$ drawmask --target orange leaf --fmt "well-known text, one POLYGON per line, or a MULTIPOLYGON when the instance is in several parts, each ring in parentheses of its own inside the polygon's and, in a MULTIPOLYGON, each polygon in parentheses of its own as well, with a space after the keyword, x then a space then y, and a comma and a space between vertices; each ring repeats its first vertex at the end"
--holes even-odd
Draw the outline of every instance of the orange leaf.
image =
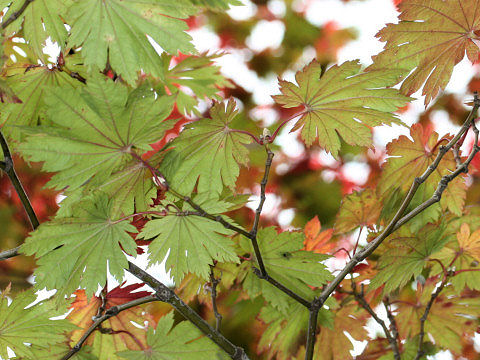
POLYGON ((333 229, 329 229, 321 232, 321 225, 317 215, 306 224, 304 231, 305 235, 304 246, 305 244, 304 250, 311 251, 318 253, 326 254, 335 247, 335 243, 331 242, 332 235, 333 233, 333 229))

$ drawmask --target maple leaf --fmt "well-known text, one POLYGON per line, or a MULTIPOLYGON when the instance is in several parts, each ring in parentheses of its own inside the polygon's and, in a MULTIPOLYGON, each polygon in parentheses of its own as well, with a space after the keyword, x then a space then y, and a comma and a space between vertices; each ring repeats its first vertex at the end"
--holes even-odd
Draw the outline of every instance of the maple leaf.
MULTIPOLYGON (((90 346, 90 352, 100 360, 119 360, 118 352, 128 350, 140 350, 147 347, 147 332, 144 324, 147 321, 149 326, 155 326, 156 323, 150 314, 145 312, 145 306, 136 306, 121 312, 117 315, 108 319, 102 323, 101 328, 93 332, 91 336, 87 339, 86 344, 90 346), (141 327, 134 324, 143 325, 141 327)), ((80 328, 70 333, 69 337, 71 346, 74 346, 85 332, 93 323, 93 318, 98 314, 98 309, 104 305, 105 310, 151 294, 145 291, 135 291, 144 286, 141 284, 133 284, 124 287, 119 286, 106 293, 103 300, 100 297, 94 296, 89 299, 83 290, 77 290, 75 293, 76 297, 71 306, 72 310, 67 317, 69 321, 80 328)))
POLYGON ((220 88, 233 87, 230 81, 225 78, 220 72, 220 68, 211 62, 221 55, 213 55, 189 56, 169 68, 172 61, 172 56, 164 53, 162 59, 164 66, 165 79, 160 84, 168 89, 176 97, 176 104, 179 111, 187 114, 193 111, 196 115, 200 115, 199 111, 195 109, 199 99, 214 99, 218 101, 223 100, 218 93, 220 88))
POLYGON ((57 173, 53 175, 47 186, 58 189, 62 189, 67 186, 73 190, 85 184, 93 192, 100 190, 114 194, 120 189, 128 189, 114 206, 118 212, 132 213, 134 201, 145 202, 146 192, 152 188, 152 181, 146 178, 149 169, 132 157, 132 152, 143 152, 151 149, 150 144, 161 138, 166 130, 173 125, 174 120, 163 121, 169 114, 173 106, 173 97, 160 97, 156 100, 153 93, 148 89, 141 87, 129 93, 127 87, 99 75, 90 79, 87 86, 79 89, 63 88, 53 89, 48 92, 45 101, 49 107, 48 115, 54 126, 44 126, 26 129, 31 135, 18 148, 31 161, 44 161, 43 170, 57 173), (144 184, 149 180, 149 185, 144 184))
POLYGON ((34 360, 37 359, 36 352, 44 350, 61 343, 65 341, 67 332, 73 330, 74 327, 65 320, 51 320, 49 319, 63 314, 65 309, 57 306, 53 301, 47 300, 33 306, 29 307, 37 298, 33 289, 24 292, 17 295, 9 305, 10 300, 8 298, 10 288, 8 287, 0 296, 0 356, 4 359, 9 359, 7 347, 14 351, 17 357, 23 357, 34 360))
MULTIPOLYGON (((438 135, 431 127, 424 128, 421 124, 413 124, 410 130, 410 135, 413 141, 404 135, 387 144, 387 153, 389 157, 386 162, 379 183, 378 188, 381 195, 390 194, 400 188, 404 193, 409 189, 415 178, 421 176, 434 161, 438 153, 440 142, 448 141, 448 138, 442 138, 446 140, 439 140, 438 135), (402 182, 397 180, 402 178, 402 182)), ((411 202, 414 205, 432 196, 442 176, 448 174, 456 168, 456 163, 452 152, 447 152, 438 166, 430 176, 428 182, 424 183, 416 196, 418 200, 411 202)), ((466 193, 465 183, 461 176, 450 183, 445 190, 441 204, 444 209, 448 209, 457 216, 461 216, 465 201, 466 193)))
POLYGON ((390 113, 405 104, 410 99, 402 95, 395 89, 386 89, 389 85, 394 85, 403 71, 397 70, 380 70, 368 72, 361 72, 361 65, 356 61, 345 62, 341 65, 335 65, 330 68, 321 76, 322 71, 321 64, 314 60, 295 75, 298 85, 279 79, 281 95, 273 96, 274 100, 284 107, 289 108, 303 106, 304 108, 292 131, 302 128, 301 136, 307 146, 311 146, 317 138, 320 145, 337 158, 341 146, 340 135, 347 144, 365 146, 371 146, 372 140, 371 127, 399 122, 395 115, 390 113))
MULTIPOLYGON (((226 236, 235 234, 232 230, 226 229, 219 223, 197 215, 185 215, 184 212, 193 210, 188 203, 184 203, 182 212, 170 214, 162 218, 151 220, 146 224, 137 238, 153 239, 149 246, 150 261, 161 263, 168 254, 165 266, 167 271, 170 270, 175 282, 180 283, 186 273, 191 272, 206 280, 209 278, 210 268, 214 260, 226 262, 240 262, 233 246, 233 241, 226 236)), ((202 207, 205 211, 215 215, 224 212, 228 209, 229 204, 203 194, 195 197, 195 202, 202 207)))
MULTIPOLYGON (((480 229, 471 232, 470 227, 467 223, 463 223, 456 235, 455 239, 451 241, 434 256, 442 262, 442 263, 454 268, 456 271, 461 270, 474 270, 461 272, 452 277, 450 281, 456 290, 460 291, 467 287, 478 290, 480 289, 480 283, 477 270, 480 270, 479 266, 480 258, 480 229)), ((443 270, 438 266, 436 269, 438 273, 443 270)))
POLYGON ((420 89, 424 83, 425 106, 448 84, 454 67, 463 59, 466 53, 469 60, 475 62, 480 54, 480 0, 444 0, 440 1, 434 0, 403 0, 399 6, 401 13, 399 17, 401 21, 397 24, 389 24, 376 35, 380 40, 386 43, 384 51, 373 57, 374 63, 366 70, 375 70, 385 68, 402 68, 407 70, 404 75, 406 76, 400 90, 404 94, 409 95, 420 89), (415 70, 409 74, 411 69, 415 70))
POLYGON ((175 189, 181 193, 191 193, 198 181, 198 192, 207 192, 220 194, 223 190, 223 184, 234 190, 235 182, 239 174, 239 166, 248 164, 248 149, 244 146, 250 143, 251 139, 248 135, 236 132, 228 127, 239 111, 235 109, 235 101, 231 98, 226 105, 217 102, 210 110, 211 119, 202 119, 187 125, 185 129, 173 143, 175 148, 167 153, 161 165, 161 170, 171 184, 177 184, 175 189))
POLYGON ((336 311, 333 323, 333 327, 330 328, 326 327, 322 328, 317 338, 315 345, 315 359, 322 360, 343 360, 351 357, 350 352, 353 348, 353 345, 349 338, 345 335, 345 331, 357 341, 362 341, 367 339, 367 333, 364 327, 368 318, 368 314, 354 305, 347 305, 336 311))
MULTIPOLYGON (((44 59, 46 56, 43 50, 47 38, 49 38, 63 49, 67 36, 67 32, 62 19, 66 15, 67 7, 71 4, 72 0, 40 0, 38 1, 32 1, 22 13, 20 16, 16 16, 15 20, 6 27, 6 32, 7 36, 11 36, 23 29, 23 35, 35 53, 40 59, 44 59)), ((7 12, 2 16, 4 20, 17 13, 24 4, 24 0, 16 0, 10 3, 7 12)), ((5 9, 5 4, 1 9, 5 9)))
POLYGON ((189 0, 191 3, 197 6, 204 7, 211 10, 228 10, 230 6, 240 6, 244 4, 239 0, 189 0))
POLYGON ((317 215, 305 225, 304 232, 305 236, 304 245, 304 250, 322 254, 327 254, 335 247, 335 243, 331 241, 333 229, 329 229, 321 232, 321 225, 317 215))
POLYGON ((376 224, 380 216, 381 209, 381 205, 372 189, 367 189, 361 192, 355 192, 343 198, 339 212, 338 212, 334 228, 336 233, 346 233, 353 230, 358 227, 369 226, 376 224))
POLYGON ((72 87, 78 87, 80 83, 76 81, 63 72, 43 66, 35 66, 30 68, 22 66, 17 69, 9 69, 5 82, 19 98, 20 102, 4 105, 0 117, 3 124, 2 130, 5 134, 14 139, 19 140, 21 133, 17 126, 36 126, 39 122, 45 118, 46 108, 44 98, 49 89, 57 86, 72 87))
MULTIPOLYGON (((296 352, 302 338, 302 334, 308 323, 308 312, 300 303, 292 303, 288 308, 288 316, 286 319, 284 313, 271 306, 267 306, 263 307, 260 313, 260 319, 268 325, 262 335, 258 344, 258 351, 268 351, 267 359, 285 360, 291 359, 291 355, 296 352)), ((331 328, 333 325, 333 313, 323 308, 318 312, 318 324, 322 326, 322 331, 327 327, 331 328)), ((329 299, 325 305, 332 306, 332 301, 329 299)))
MULTIPOLYGON (((425 339, 432 339, 438 347, 457 353, 461 351, 461 344, 460 337, 465 334, 468 336, 472 336, 476 329, 476 321, 472 320, 478 315, 478 299, 473 299, 463 298, 454 291, 451 286, 447 286, 436 299, 429 312, 428 319, 425 323, 425 339)), ((404 288, 397 303, 397 312, 402 315, 396 317, 400 338, 408 338, 419 334, 420 330, 420 320, 424 313, 426 307, 438 282, 434 280, 428 281, 426 285, 418 288, 416 292, 407 287, 404 288)))
POLYGON ((111 219, 112 201, 104 194, 100 194, 94 197, 88 197, 77 203, 74 214, 68 218, 57 217, 51 221, 43 224, 27 238, 21 250, 24 254, 37 256, 39 266, 35 272, 37 285, 41 288, 45 286, 49 289, 57 289, 59 294, 69 295, 80 286, 85 287, 89 296, 96 291, 99 285, 104 285, 107 278, 107 260, 109 273, 119 281, 123 279, 124 269, 129 266, 126 257, 122 250, 130 254, 134 254, 136 249, 136 243, 127 232, 136 233, 136 228, 124 220, 111 219))
POLYGON ((192 324, 186 321, 180 323, 173 327, 174 321, 172 312, 159 319, 155 332, 152 328, 148 328, 147 339, 148 347, 141 351, 122 351, 117 354, 122 358, 136 360, 162 360, 166 359, 173 360, 183 360, 187 358, 193 360, 215 359, 224 360, 229 358, 215 343, 206 337, 192 324))
POLYGON ((385 284, 384 292, 389 293, 398 288, 403 286, 410 280, 420 275, 423 269, 429 262, 431 255, 439 251, 449 239, 444 226, 435 224, 428 224, 419 231, 414 233, 407 228, 398 229, 395 234, 390 236, 384 245, 387 248, 380 258, 377 266, 379 270, 376 276, 371 280, 370 284, 374 289, 385 284))
MULTIPOLYGON (((312 300, 315 294, 308 285, 317 287, 321 286, 331 279, 332 275, 321 262, 331 256, 302 250, 304 246, 303 234, 299 232, 283 232, 278 234, 274 227, 269 227, 260 230, 257 235, 258 242, 263 261, 270 276, 285 286, 298 294, 308 300, 312 300)), ((290 304, 289 298, 268 282, 261 280, 251 271, 249 271, 243 283, 243 287, 252 298, 260 294, 270 303, 282 312, 286 312, 290 304)), ((243 249, 253 254, 253 250, 250 243, 243 240, 243 249)))
POLYGON ((69 10, 69 17, 72 28, 68 44, 73 47, 80 46, 86 65, 104 69, 108 63, 128 84, 134 85, 140 70, 157 77, 164 77, 162 60, 159 55, 149 41, 147 35, 153 39, 163 49, 169 53, 174 54, 178 52, 186 53, 195 52, 194 48, 190 42, 191 38, 185 31, 187 27, 184 21, 180 20, 196 13, 197 9, 187 0, 178 0, 173 3, 169 0, 149 0, 145 1, 133 0, 108 0, 102 1, 92 0, 77 1, 69 10))

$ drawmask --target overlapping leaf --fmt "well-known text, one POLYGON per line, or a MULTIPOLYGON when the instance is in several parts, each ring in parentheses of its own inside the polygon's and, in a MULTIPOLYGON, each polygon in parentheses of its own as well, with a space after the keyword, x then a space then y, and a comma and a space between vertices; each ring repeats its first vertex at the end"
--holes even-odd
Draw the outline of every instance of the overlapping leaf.
POLYGON ((389 24, 378 33, 377 37, 386 43, 385 50, 373 58, 374 64, 368 68, 374 70, 385 68, 402 68, 407 70, 405 74, 406 78, 401 87, 402 93, 409 95, 420 89, 424 83, 423 91, 426 106, 448 83, 454 67, 463 59, 466 52, 468 59, 472 62, 476 62, 480 54, 480 0, 440 0, 404 0, 398 5, 401 12, 399 17, 401 21, 397 24, 389 24))
POLYGON ((93 0, 76 1, 76 3, 68 9, 72 27, 69 42, 69 46, 81 46, 81 50, 87 66, 95 66, 103 70, 108 63, 124 80, 133 85, 137 79, 140 70, 161 78, 165 77, 162 60, 148 39, 147 35, 170 54, 175 54, 179 51, 183 53, 189 53, 194 51, 194 47, 190 44, 191 37, 185 33, 187 26, 183 20, 197 12, 196 7, 188 0, 180 0, 173 2, 169 0, 107 0, 103 1, 93 0))
POLYGON ((308 222, 305 226, 304 230, 305 238, 304 243, 306 251, 311 251, 322 254, 326 254, 335 247, 335 243, 331 240, 333 232, 333 229, 328 229, 321 232, 321 224, 317 216, 316 216, 308 222))
MULTIPOLYGON (((413 141, 403 135, 398 138, 387 145, 387 152, 389 156, 385 165, 379 184, 379 189, 381 194, 390 194, 400 188, 404 193, 408 190, 415 178, 421 176, 434 161, 438 153, 441 142, 446 143, 448 138, 440 140, 437 133, 430 128, 425 128, 420 124, 415 124, 411 126, 410 135, 413 141)), ((460 177, 450 183, 444 192, 441 204, 443 208, 449 210, 460 217, 465 202, 466 192, 464 180, 460 177)), ((442 161, 430 176, 420 191, 423 195, 419 193, 420 197, 425 200, 432 195, 443 175, 447 175, 457 167, 452 152, 449 152, 444 155, 442 161)))
POLYGON ((107 261, 109 273, 119 281, 123 280, 124 268, 129 265, 122 249, 129 254, 135 254, 136 243, 127 232, 136 233, 136 228, 127 222, 111 218, 112 201, 104 194, 93 197, 87 198, 77 203, 74 216, 65 218, 58 217, 51 221, 42 224, 26 241, 21 250, 24 254, 33 255, 40 259, 36 262, 39 266, 35 272, 37 285, 41 288, 45 286, 49 289, 57 289, 60 295, 69 295, 80 286, 85 288, 88 296, 92 295, 97 289, 99 285, 104 286, 107 276, 107 261))
MULTIPOLYGON (((90 346, 92 355, 96 356, 100 360, 119 360, 118 352, 129 350, 140 350, 147 346, 147 332, 145 328, 141 328, 133 324, 144 325, 147 321, 149 326, 153 326, 157 325, 152 316, 145 312, 145 308, 137 306, 123 311, 102 323, 102 329, 110 329, 107 331, 95 331, 87 340, 86 344, 90 346)), ((93 323, 92 317, 97 316, 98 310, 103 304, 106 310, 112 307, 149 295, 147 291, 135 291, 142 287, 142 284, 135 284, 123 287, 117 287, 105 294, 104 300, 95 296, 90 299, 87 298, 84 291, 80 290, 75 292, 76 297, 71 306, 73 310, 67 317, 69 321, 80 328, 70 333, 69 337, 71 346, 74 346, 85 332, 93 323)))
POLYGON ((387 69, 373 71, 366 73, 361 71, 361 65, 356 61, 345 62, 341 65, 334 65, 321 76, 321 64, 314 60, 296 75, 297 85, 280 79, 280 90, 282 94, 274 96, 275 101, 284 107, 289 108, 303 106, 304 110, 292 131, 302 128, 301 133, 302 138, 308 146, 312 145, 317 138, 320 145, 336 157, 341 146, 340 137, 350 145, 371 146, 372 142, 371 127, 400 122, 391 112, 404 105, 410 99, 400 94, 396 89, 386 88, 397 83, 403 71, 387 69))
MULTIPOLYGON (((20 29, 23 29, 23 34, 25 38, 38 57, 43 59, 45 56, 43 49, 46 39, 50 37, 52 41, 56 42, 62 48, 64 48, 67 36, 67 31, 64 25, 64 20, 68 6, 72 4, 72 0, 39 0, 37 1, 31 1, 23 12, 11 24, 6 27, 6 32, 8 36, 18 33, 20 29)), ((3 19, 5 20, 17 12, 24 5, 25 1, 21 0, 14 0, 9 6, 7 11, 3 19)))
MULTIPOLYGON (((167 271, 171 269, 171 275, 177 283, 181 282, 187 272, 191 272, 204 279, 209 279, 210 265, 213 265, 213 260, 228 262, 239 262, 238 257, 233 247, 233 241, 226 236, 235 234, 234 232, 225 228, 219 223, 197 215, 187 215, 185 211, 194 211, 186 202, 181 212, 171 214, 162 218, 155 219, 147 223, 138 237, 149 239, 154 238, 149 247, 150 261, 161 263, 167 254, 169 254, 165 264, 167 271)), ((220 214, 228 209, 229 204, 201 195, 194 200, 206 211, 213 214, 220 214)))
MULTIPOLYGON (((257 237, 262 258, 269 274, 283 285, 305 298, 311 300, 313 299, 314 293, 308 285, 319 287, 332 278, 331 274, 321 262, 329 257, 328 255, 320 254, 302 250, 304 248, 303 241, 303 234, 299 232, 285 232, 278 234, 274 227, 259 230, 257 237)), ((290 305, 289 298, 268 282, 261 280, 250 270, 244 281, 243 285, 248 294, 252 297, 261 295, 276 308, 283 312, 287 311, 290 305)), ((246 251, 253 253, 250 243, 244 245, 246 251)))
POLYGON ((395 232, 387 241, 385 245, 387 249, 382 255, 379 260, 378 265, 379 272, 371 281, 370 285, 375 288, 385 284, 384 291, 387 293, 405 285, 412 277, 416 277, 421 274, 423 268, 427 265, 431 255, 439 251, 449 239, 444 227, 431 224, 426 226, 417 233, 413 233, 407 228, 403 228, 395 232))
POLYGON ((381 205, 374 192, 372 189, 367 189, 361 192, 355 192, 346 196, 343 200, 338 214, 336 219, 335 228, 336 233, 346 233, 358 227, 375 225, 380 215, 381 205))
POLYGON ((38 124, 40 120, 44 120, 46 111, 45 102, 45 96, 49 89, 61 86, 74 88, 82 84, 71 78, 64 72, 42 66, 35 66, 30 68, 22 66, 16 71, 11 71, 7 74, 6 83, 22 102, 4 105, 0 114, 3 126, 2 130, 10 137, 15 139, 19 139, 20 131, 16 126, 34 126, 38 124))
POLYGON ((98 76, 90 79, 88 85, 80 89, 62 88, 50 90, 44 100, 49 107, 48 116, 54 125, 30 129, 31 134, 19 149, 30 160, 44 162, 43 170, 56 173, 48 184, 50 187, 61 189, 68 186, 71 191, 88 182, 87 188, 113 193, 127 189, 115 205, 115 210, 119 212, 131 213, 135 199, 140 205, 145 203, 146 192, 151 189, 152 183, 147 177, 148 169, 133 158, 131 152, 141 153, 152 148, 148 146, 162 137, 167 129, 174 124, 170 121, 162 122, 169 114, 173 105, 173 97, 164 97, 155 99, 154 94, 144 87, 129 93, 127 87, 98 76))
POLYGON ((63 343, 66 339, 66 333, 75 328, 65 320, 50 320, 50 318, 61 315, 66 310, 57 308, 53 302, 48 300, 30 307, 26 308, 36 300, 36 296, 33 289, 17 295, 9 306, 8 289, 0 295, 0 356, 4 359, 9 359, 7 347, 14 351, 17 357, 22 357, 28 359, 34 360, 38 359, 36 354, 58 344, 63 343))
POLYGON ((174 322, 173 313, 169 313, 160 319, 155 331, 151 328, 148 329, 147 338, 148 347, 141 351, 123 351, 117 354, 122 358, 133 360, 182 360, 186 359, 197 360, 212 359, 225 360, 229 358, 215 343, 206 337, 192 324, 186 321, 180 323, 173 327, 174 322))
POLYGON ((175 148, 167 153, 160 168, 170 182, 175 185, 176 190, 182 193, 190 193, 194 188, 198 180, 198 192, 222 193, 225 184, 231 189, 235 189, 235 182, 239 174, 239 166, 248 164, 248 150, 244 145, 251 142, 251 138, 246 134, 235 132, 228 127, 238 112, 235 108, 234 100, 229 100, 226 106, 222 103, 215 104, 210 111, 211 119, 202 119, 189 124, 173 144, 175 148))

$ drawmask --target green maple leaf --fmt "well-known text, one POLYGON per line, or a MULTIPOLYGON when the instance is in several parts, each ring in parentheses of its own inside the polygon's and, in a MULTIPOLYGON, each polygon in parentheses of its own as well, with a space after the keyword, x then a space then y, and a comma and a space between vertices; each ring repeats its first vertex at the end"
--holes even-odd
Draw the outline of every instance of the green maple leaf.
POLYGON ((134 85, 140 70, 157 77, 164 77, 164 68, 161 58, 147 38, 147 34, 168 53, 175 54, 179 51, 186 54, 196 51, 190 42, 191 38, 185 31, 188 27, 182 19, 189 17, 197 12, 197 8, 187 0, 178 0, 174 2, 170 0, 86 0, 76 1, 69 11, 72 26, 69 46, 80 46, 86 65, 104 69, 108 63, 127 83, 134 85))
POLYGON ((45 351, 59 344, 67 341, 66 337, 66 333, 76 328, 66 320, 50 320, 50 318, 61 315, 65 312, 65 308, 61 309, 57 308, 53 301, 48 300, 30 307, 27 307, 37 299, 35 292, 31 289, 17 295, 9 305, 10 300, 8 298, 9 288, 0 295, 0 356, 4 359, 9 359, 7 347, 14 351, 17 357, 36 360, 38 352, 45 351))
POLYGON ((191 3, 197 6, 205 8, 211 10, 228 10, 230 6, 237 6, 244 5, 241 1, 237 0, 189 0, 191 3))
POLYGON ((135 200, 141 210, 145 207, 145 199, 153 186, 146 167, 138 160, 132 157, 132 151, 142 153, 151 149, 150 144, 161 139, 167 129, 173 125, 174 120, 163 122, 173 107, 173 97, 160 97, 156 100, 153 92, 146 88, 141 87, 129 93, 128 88, 107 78, 91 77, 87 86, 79 89, 63 88, 52 89, 44 99, 49 108, 47 113, 54 126, 37 127, 29 130, 31 135, 18 147, 22 154, 30 160, 44 162, 43 170, 56 173, 48 183, 49 187, 60 189, 68 186, 70 190, 75 190, 85 184, 88 190, 95 192, 99 190, 120 196, 116 199, 115 212, 131 213, 135 200))
MULTIPOLYGON (((22 28, 24 37, 39 58, 43 59, 47 56, 42 52, 45 45, 45 40, 50 37, 52 41, 57 43, 63 50, 67 36, 67 31, 62 20, 65 16, 68 7, 72 0, 38 0, 36 1, 31 1, 21 15, 6 27, 7 36, 11 36, 18 33, 22 28)), ((5 20, 15 13, 24 5, 25 1, 21 0, 15 0, 10 5, 2 20, 5 20)))
POLYGON ((82 84, 70 77, 64 72, 49 68, 45 66, 36 66, 26 70, 24 65, 17 69, 11 68, 7 74, 6 83, 21 101, 21 103, 8 104, 4 105, 0 118, 3 125, 2 129, 8 136, 18 140, 21 133, 17 127, 26 125, 31 126, 36 126, 40 121, 45 121, 45 116, 46 108, 44 99, 49 90, 58 86, 71 87, 72 89, 82 84))
POLYGON ((186 321, 181 322, 173 328, 174 321, 172 311, 164 316, 159 320, 155 332, 152 328, 148 328, 147 339, 148 348, 140 351, 123 351, 116 354, 123 358, 134 360, 186 360, 184 359, 193 360, 216 359, 220 360, 229 358, 216 344, 206 337, 192 324, 186 321))
MULTIPOLYGON (((322 262, 331 256, 301 250, 304 248, 304 234, 300 232, 285 232, 278 234, 274 227, 259 230, 257 237, 260 250, 268 274, 280 283, 298 294, 308 300, 313 300, 314 292, 310 289, 308 285, 320 287, 333 277, 322 262)), ((243 284, 244 288, 251 297, 261 295, 271 304, 281 311, 285 312, 290 305, 289 298, 268 282, 260 279, 249 270, 243 284)), ((242 241, 242 246, 247 252, 254 253, 250 243, 246 239, 242 241)))
MULTIPOLYGON (((224 228, 221 224, 197 215, 184 215, 174 213, 165 217, 149 221, 142 230, 139 237, 148 239, 155 237, 149 246, 150 261, 161 263, 168 253, 165 265, 167 271, 171 269, 171 275, 176 283, 180 283, 186 273, 191 272, 204 279, 209 279, 210 265, 213 265, 213 260, 225 262, 239 262, 238 257, 233 247, 233 241, 225 235, 233 235, 234 231, 224 228)), ((215 215, 227 211, 229 204, 215 199, 210 199, 204 195, 195 197, 195 202, 208 212, 215 215)), ((181 211, 194 211, 186 202, 181 211)))
POLYGON ((335 233, 346 233, 358 227, 369 226, 376 224, 379 218, 381 209, 381 205, 372 189, 367 189, 361 192, 355 192, 346 196, 343 200, 339 211, 336 218, 335 227, 335 233))
POLYGON ((374 63, 367 69, 396 68, 408 69, 405 74, 406 78, 400 89, 402 93, 409 95, 417 91, 424 85, 422 94, 426 95, 425 106, 448 84, 454 67, 464 58, 465 54, 472 63, 477 61, 480 54, 480 0, 439 0, 404 0, 398 5, 401 12, 399 17, 401 21, 397 24, 389 24, 378 33, 377 37, 386 43, 384 51, 373 57, 374 63))
MULTIPOLYGON (((308 311, 304 306, 298 303, 292 303, 288 308, 288 317, 285 317, 285 313, 279 311, 275 308, 271 306, 265 306, 260 313, 260 319, 268 325, 261 337, 257 347, 261 351, 267 351, 270 358, 274 358, 278 360, 283 360, 292 359, 291 355, 298 350, 298 344, 304 331, 308 325, 308 311)), ((333 313, 323 308, 319 310, 318 319, 318 325, 329 328, 333 327, 333 313)), ((330 298, 326 303, 327 306, 332 306, 333 302, 330 298)))
POLYGON ((172 56, 164 53, 162 59, 164 66, 165 79, 156 87, 159 92, 165 87, 176 97, 176 104, 179 111, 187 114, 193 112, 200 115, 195 108, 199 99, 214 99, 221 102, 221 98, 218 93, 220 88, 234 86, 226 78, 221 75, 219 66, 211 64, 213 60, 219 57, 219 55, 211 55, 191 56, 184 59, 171 67, 172 56), (185 89, 189 89, 188 93, 185 89))
POLYGON ((124 274, 124 269, 129 266, 123 250, 129 254, 134 254, 136 249, 136 243, 127 232, 136 233, 136 228, 124 220, 111 219, 112 202, 104 193, 97 196, 87 198, 76 203, 74 215, 66 218, 57 216, 54 220, 44 223, 26 239, 26 242, 22 245, 21 252, 27 255, 35 255, 38 259, 37 263, 38 267, 35 271, 37 286, 41 288, 45 286, 49 289, 57 289, 60 295, 69 295, 80 286, 86 288, 87 296, 91 296, 97 289, 99 285, 104 286, 107 276, 107 261, 109 273, 121 282, 124 274))
POLYGON ((321 64, 315 60, 295 74, 298 85, 279 79, 281 95, 274 96, 274 100, 283 107, 290 108, 303 106, 304 110, 297 121, 292 131, 302 128, 301 136, 307 146, 311 146, 317 138, 320 145, 337 158, 341 145, 340 136, 350 145, 371 146, 372 140, 371 127, 387 124, 399 123, 398 119, 391 112, 396 110, 407 102, 409 98, 402 95, 395 89, 385 88, 396 83, 403 71, 399 70, 382 69, 372 72, 361 72, 361 65, 356 61, 345 62, 341 65, 335 65, 330 68, 321 76, 321 64))
POLYGON ((385 244, 387 249, 382 255, 379 260, 378 265, 379 272, 371 281, 370 285, 375 288, 385 284, 384 292, 389 293, 398 288, 403 286, 410 280, 420 275, 425 266, 434 264, 429 261, 434 253, 438 252, 450 240, 445 231, 445 226, 435 224, 428 224, 419 231, 415 233, 411 232, 408 228, 402 228, 393 235, 389 237, 385 244))
POLYGON ((187 125, 185 129, 173 143, 175 148, 167 153, 161 165, 161 170, 167 178, 171 184, 175 184, 176 190, 182 193, 190 193, 194 188, 198 179, 198 191, 221 194, 224 184, 233 190, 239 173, 239 167, 248 163, 248 150, 244 145, 251 142, 251 138, 246 134, 234 132, 229 126, 238 112, 235 108, 234 100, 229 100, 226 107, 223 103, 217 103, 210 110, 211 119, 202 119, 187 125))

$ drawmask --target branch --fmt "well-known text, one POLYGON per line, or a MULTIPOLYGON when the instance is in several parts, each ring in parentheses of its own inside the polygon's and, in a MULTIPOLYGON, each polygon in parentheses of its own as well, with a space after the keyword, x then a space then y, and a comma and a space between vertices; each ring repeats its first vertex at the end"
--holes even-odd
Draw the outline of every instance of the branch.
POLYGON ((0 129, 0 145, 2 149, 4 157, 4 161, 0 162, 0 169, 6 173, 10 180, 16 192, 19 197, 24 208, 28 216, 30 222, 33 229, 35 229, 39 226, 39 222, 34 210, 24 189, 15 171, 13 159, 10 152, 8 144, 3 134, 0 129))
MULTIPOLYGON (((409 205, 419 187, 436 169, 444 156, 462 137, 465 132, 472 126, 477 133, 474 123, 475 116, 480 106, 480 100, 475 92, 474 99, 474 105, 466 120, 456 135, 447 144, 439 147, 439 152, 433 163, 430 165, 420 177, 415 178, 403 202, 393 218, 383 231, 364 248, 359 252, 355 254, 352 258, 334 279, 327 285, 319 296, 312 303, 311 310, 320 309, 328 298, 339 285, 344 278, 350 273, 357 264, 364 260, 377 249, 383 241, 394 231, 404 224, 419 213, 440 200, 442 194, 449 182, 461 173, 466 172, 469 164, 478 150, 480 149, 476 142, 473 150, 468 159, 450 175, 445 175, 441 180, 433 197, 420 205, 404 217, 403 214, 409 205)), ((313 339, 309 339, 310 336, 314 336, 315 332, 307 332, 307 344, 305 360, 312 360, 313 356, 313 339)))
POLYGON ((16 246, 18 247, 4 251, 0 253, 0 261, 8 259, 16 256, 20 254, 19 253, 20 246, 16 246))
POLYGON ((31 3, 35 0, 25 0, 25 1, 20 8, 20 9, 10 15, 6 21, 2 22, 1 27, 3 29, 4 29, 14 21, 20 17, 26 9, 30 3, 31 3))
POLYGON ((102 323, 112 317, 117 315, 123 311, 139 305, 155 301, 160 301, 157 297, 153 295, 149 295, 120 305, 114 306, 105 311, 104 315, 97 316, 93 318, 94 320, 93 324, 89 327, 76 344, 61 360, 65 360, 69 359, 79 351, 87 339, 96 329, 100 327, 102 323))
POLYGON ((156 292, 155 297, 161 301, 169 304, 175 308, 183 317, 189 321, 205 334, 221 348, 230 355, 233 360, 249 360, 243 348, 237 346, 232 343, 220 333, 209 325, 204 319, 178 297, 175 292, 162 283, 140 268, 129 261, 129 268, 126 270, 151 287, 156 292))
POLYGON ((390 309, 390 301, 388 295, 383 301, 387 315, 388 318, 390 322, 390 330, 393 337, 397 345, 397 347, 400 342, 400 341, 398 329, 396 321, 392 311, 390 309))
POLYGON ((420 330, 419 337, 418 348, 416 356, 414 360, 419 360, 425 353, 423 349, 423 341, 425 334, 425 329, 424 329, 427 318, 432 306, 436 299, 444 288, 447 283, 448 275, 444 276, 442 281, 433 294, 432 294, 430 299, 420 320, 420 330))
POLYGON ((218 311, 216 300, 217 296, 217 286, 220 282, 220 278, 215 278, 213 267, 211 267, 210 279, 211 283, 211 290, 212 306, 216 320, 216 326, 215 330, 218 332, 219 331, 222 319, 222 316, 218 311))

